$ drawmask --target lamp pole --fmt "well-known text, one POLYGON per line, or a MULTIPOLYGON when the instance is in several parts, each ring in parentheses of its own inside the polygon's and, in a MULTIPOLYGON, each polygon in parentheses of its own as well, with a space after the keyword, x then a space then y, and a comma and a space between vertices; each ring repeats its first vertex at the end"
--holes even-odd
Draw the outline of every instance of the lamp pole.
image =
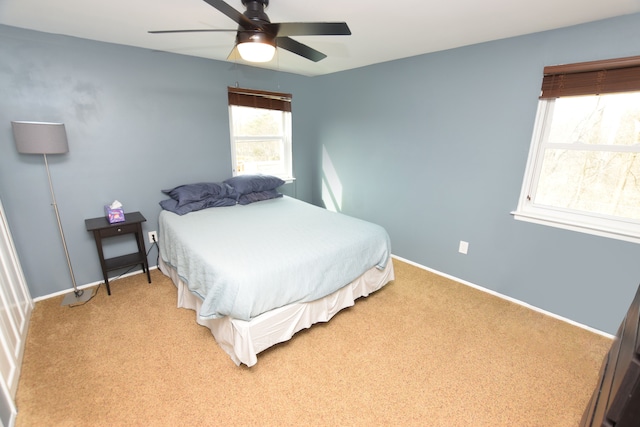
MULTIPOLYGON (((76 302, 75 300, 82 296, 84 292, 83 290, 79 290, 76 283, 68 250, 63 230, 59 212, 57 204, 53 187, 46 154, 43 154, 48 180, 52 201, 62 242, 74 290, 75 299, 69 303, 76 302)), ((63 302, 63 305, 68 305, 63 302)))

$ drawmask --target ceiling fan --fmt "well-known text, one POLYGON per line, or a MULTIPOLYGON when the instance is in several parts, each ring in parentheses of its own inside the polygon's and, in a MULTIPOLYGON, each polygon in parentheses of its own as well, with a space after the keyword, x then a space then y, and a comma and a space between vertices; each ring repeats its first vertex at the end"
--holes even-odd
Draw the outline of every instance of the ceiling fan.
POLYGON ((238 24, 238 28, 233 30, 225 29, 197 29, 148 31, 152 34, 171 33, 204 32, 223 32, 236 31, 236 45, 242 58, 251 62, 267 62, 272 59, 276 46, 315 62, 326 58, 325 54, 290 38, 290 36, 323 35, 350 35, 351 31, 345 22, 301 22, 271 23, 264 10, 269 4, 269 0, 241 0, 246 9, 245 13, 241 13, 222 0, 203 0, 238 24))

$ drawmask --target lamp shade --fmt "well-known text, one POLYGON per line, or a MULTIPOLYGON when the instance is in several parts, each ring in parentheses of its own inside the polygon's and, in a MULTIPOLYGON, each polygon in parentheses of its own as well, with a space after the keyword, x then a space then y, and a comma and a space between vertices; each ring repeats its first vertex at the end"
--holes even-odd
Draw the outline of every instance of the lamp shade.
POLYGON ((16 146, 19 153, 30 154, 62 154, 69 152, 67 138, 64 124, 60 123, 32 122, 24 121, 11 121, 16 146))
POLYGON ((236 38, 237 47, 241 57, 246 61, 253 62, 268 62, 273 58, 276 48, 275 39, 273 35, 262 32, 239 31, 236 38))

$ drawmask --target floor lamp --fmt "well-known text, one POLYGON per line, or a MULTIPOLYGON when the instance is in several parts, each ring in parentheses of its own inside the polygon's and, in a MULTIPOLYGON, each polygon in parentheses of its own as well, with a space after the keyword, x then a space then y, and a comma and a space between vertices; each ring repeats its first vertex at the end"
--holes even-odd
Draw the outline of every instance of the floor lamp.
POLYGON ((73 305, 83 303, 89 300, 93 295, 93 289, 88 292, 78 289, 76 283, 68 251, 52 184, 47 158, 47 154, 63 154, 68 152, 68 143, 64 124, 60 123, 52 123, 17 121, 12 121, 12 128, 17 149, 19 153, 28 154, 43 154, 51 195, 52 201, 65 254, 74 290, 73 293, 67 293, 62 302, 62 305, 73 305))

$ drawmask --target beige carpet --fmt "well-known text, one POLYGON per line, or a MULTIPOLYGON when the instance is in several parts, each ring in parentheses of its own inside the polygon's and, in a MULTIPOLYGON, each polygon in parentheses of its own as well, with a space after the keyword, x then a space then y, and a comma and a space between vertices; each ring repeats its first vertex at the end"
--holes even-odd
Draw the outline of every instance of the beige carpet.
POLYGON ((344 425, 463 426, 576 426, 595 385, 600 364, 611 342, 603 337, 395 260, 396 280, 325 323, 296 334, 292 340, 261 353, 254 368, 237 367, 216 344, 208 329, 195 324, 195 312, 176 308, 175 286, 157 270, 152 272, 152 285, 141 274, 113 282, 110 298, 102 285, 95 297, 82 307, 61 307, 59 297, 37 303, 32 317, 16 400, 18 411, 17 426, 270 426, 301 425, 330 426, 344 425))

